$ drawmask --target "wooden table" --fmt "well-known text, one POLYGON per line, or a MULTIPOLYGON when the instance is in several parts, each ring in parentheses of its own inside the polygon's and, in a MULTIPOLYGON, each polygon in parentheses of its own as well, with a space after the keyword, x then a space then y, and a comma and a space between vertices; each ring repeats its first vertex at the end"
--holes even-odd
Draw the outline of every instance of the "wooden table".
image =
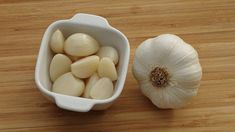
POLYGON ((0 0, 0 94, 0 131, 37 131, 110 131, 180 131, 215 131, 222 132, 235 131, 235 0, 190 0, 147 0, 139 1, 133 0, 107 1, 98 1, 82 0, 78 1, 56 0, 43 0, 39 1, 33 0, 0 0), (110 24, 122 31, 129 38, 131 49, 131 55, 128 74, 124 90, 119 99, 115 102, 111 108, 105 111, 94 111, 86 113, 78 113, 67 111, 60 109, 41 95, 36 86, 34 80, 34 76, 35 64, 42 36, 45 30, 50 23, 60 19, 67 19, 79 12, 101 15, 109 20, 110 24), (203 77, 199 91, 198 96, 193 99, 190 104, 183 108, 175 110, 161 110, 157 108, 146 98, 141 93, 136 82, 133 77, 131 70, 134 52, 137 46, 145 39, 156 36, 163 33, 171 33, 176 34, 195 47, 199 53, 200 59, 203 69, 203 77))

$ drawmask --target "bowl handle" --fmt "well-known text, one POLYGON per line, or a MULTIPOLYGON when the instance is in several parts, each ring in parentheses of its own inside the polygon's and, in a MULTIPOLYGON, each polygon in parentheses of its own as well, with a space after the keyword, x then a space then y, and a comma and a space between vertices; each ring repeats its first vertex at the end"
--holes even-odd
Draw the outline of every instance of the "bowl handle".
POLYGON ((55 101, 58 107, 69 110, 80 112, 87 112, 91 110, 94 105, 94 103, 86 99, 78 99, 78 97, 72 97, 64 95, 58 95, 56 96, 55 97, 55 101))
POLYGON ((107 20, 104 18, 100 16, 89 14, 81 13, 79 13, 75 15, 71 18, 72 21, 77 22, 83 24, 96 25, 104 27, 108 27, 110 26, 107 20))

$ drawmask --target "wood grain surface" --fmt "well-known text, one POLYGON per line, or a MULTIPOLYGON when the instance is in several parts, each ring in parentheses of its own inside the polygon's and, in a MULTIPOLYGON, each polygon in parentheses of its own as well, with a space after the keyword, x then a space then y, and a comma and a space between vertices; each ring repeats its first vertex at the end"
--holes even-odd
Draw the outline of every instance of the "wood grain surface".
POLYGON ((57 131, 61 132, 66 131, 136 131, 152 131, 156 132, 179 131, 206 132, 210 131, 223 132, 235 132, 235 0, 124 0, 119 0, 115 1, 111 0, 98 1, 84 0, 75 1, 59 0, 0 0, 0 111, 0 131, 10 131, 14 132, 19 131, 57 131), (41 95, 34 82, 34 73, 36 60, 42 36, 45 30, 49 24, 57 20, 70 18, 75 14, 80 12, 89 13, 103 16, 108 19, 111 25, 122 31, 129 38, 131 49, 131 54, 127 78, 124 89, 119 99, 115 102, 111 108, 105 111, 94 111, 86 113, 78 113, 67 111, 60 109, 41 95), (131 71, 135 49, 145 39, 156 36, 163 33, 171 33, 176 34, 195 47, 199 54, 201 63, 203 68, 203 77, 198 94, 186 107, 174 110, 161 110, 157 108, 145 97, 141 93, 131 71))

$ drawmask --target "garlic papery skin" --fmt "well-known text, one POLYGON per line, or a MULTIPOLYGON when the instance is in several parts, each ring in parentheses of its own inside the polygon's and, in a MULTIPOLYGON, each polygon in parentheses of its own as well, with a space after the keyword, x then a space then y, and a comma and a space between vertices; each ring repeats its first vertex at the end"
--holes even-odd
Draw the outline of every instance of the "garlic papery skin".
POLYGON ((179 108, 185 106, 189 101, 192 97, 196 95, 202 76, 202 70, 201 66, 199 62, 198 54, 194 48, 190 45, 183 41, 182 39, 175 35, 169 34, 162 34, 157 37, 148 39, 139 45, 135 53, 133 68, 132 67, 134 77, 139 82, 140 88, 144 95, 148 97, 152 102, 155 105, 160 108, 179 108))

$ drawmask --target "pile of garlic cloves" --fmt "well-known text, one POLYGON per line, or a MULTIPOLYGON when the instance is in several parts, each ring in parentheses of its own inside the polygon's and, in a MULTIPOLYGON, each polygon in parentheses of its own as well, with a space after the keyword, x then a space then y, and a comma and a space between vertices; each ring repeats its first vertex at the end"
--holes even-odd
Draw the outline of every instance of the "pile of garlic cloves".
POLYGON ((114 83, 118 77, 116 67, 119 58, 117 50, 115 48, 108 46, 102 46, 91 36, 87 34, 81 33, 75 33, 71 35, 66 39, 64 37, 61 31, 58 29, 52 34, 50 42, 50 48, 55 54, 51 62, 49 72, 51 80, 53 83, 51 90, 56 93, 68 95, 73 96, 81 96, 85 98, 98 99, 106 99, 112 96, 114 91, 114 83))

